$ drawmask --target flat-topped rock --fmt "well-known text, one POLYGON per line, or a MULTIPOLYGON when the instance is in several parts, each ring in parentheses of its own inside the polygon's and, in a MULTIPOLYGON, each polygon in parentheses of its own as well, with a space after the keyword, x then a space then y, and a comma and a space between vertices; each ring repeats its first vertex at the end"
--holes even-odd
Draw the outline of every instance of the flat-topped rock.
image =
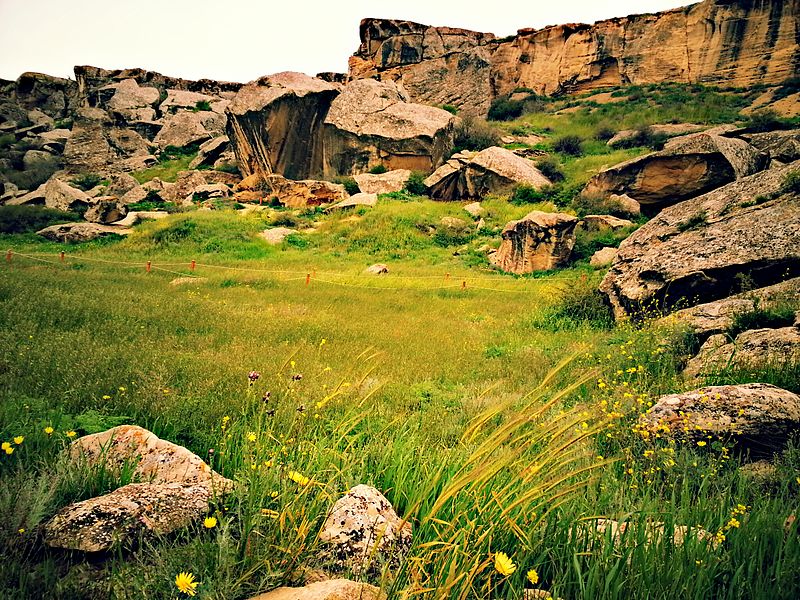
POLYGON ((490 261, 503 271, 520 274, 553 269, 568 264, 575 241, 575 228, 578 222, 576 217, 561 213, 547 213, 539 211, 533 211, 520 220, 508 222, 502 233, 502 242, 497 252, 490 257, 490 261))

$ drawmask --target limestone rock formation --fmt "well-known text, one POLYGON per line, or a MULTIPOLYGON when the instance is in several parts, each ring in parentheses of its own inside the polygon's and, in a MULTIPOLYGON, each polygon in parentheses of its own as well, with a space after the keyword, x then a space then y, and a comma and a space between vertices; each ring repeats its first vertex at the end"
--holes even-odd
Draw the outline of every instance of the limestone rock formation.
POLYGON ((323 125, 324 170, 326 177, 363 173, 380 165, 391 170, 405 169, 429 172, 442 164, 453 143, 454 116, 448 112, 434 107, 410 103, 406 93, 391 82, 382 83, 372 80, 357 80, 346 85, 339 96, 332 102, 323 125))
POLYGON ((628 227, 632 227, 634 223, 628 220, 615 217, 611 215, 587 215, 581 218, 578 228, 588 232, 614 231, 628 227))
POLYGON ((45 206, 56 210, 65 211, 84 209, 93 203, 94 199, 90 198, 88 194, 79 189, 73 187, 58 178, 54 177, 44 184, 45 206))
POLYGON ((533 211, 520 220, 508 222, 503 231, 501 246, 489 260, 503 271, 519 274, 530 273, 536 271, 553 269, 565 265, 568 261, 575 243, 574 231, 578 221, 576 217, 560 213, 547 213, 539 211, 533 211))
POLYGON ((219 136, 205 142, 199 146, 197 157, 189 164, 189 169, 196 169, 202 167, 213 167, 218 160, 227 152, 230 145, 228 136, 219 136))
POLYGON ((68 243, 78 243, 90 241, 98 238, 114 235, 124 236, 130 233, 129 229, 93 223, 67 223, 47 227, 41 230, 37 231, 37 235, 44 237, 53 241, 68 243))
POLYGON ((375 488, 364 485, 357 485, 335 503, 330 511, 318 538, 331 549, 331 553, 337 558, 342 569, 351 569, 356 573, 364 573, 372 567, 378 554, 384 560, 396 563, 409 548, 412 540, 412 525, 400 518, 386 498, 375 488))
POLYGON ((789 435, 800 427, 800 396, 769 384, 753 383, 748 384, 705 387, 692 391, 661 397, 640 419, 640 426, 646 431, 655 431, 659 429, 677 438, 693 441, 706 441, 709 435, 713 437, 733 437, 742 445, 756 448, 777 450, 785 444, 789 435))
POLYGON ((304 179, 322 174, 323 164, 321 127, 333 100, 339 94, 339 86, 298 73, 280 73, 261 79, 242 88, 233 99, 228 109, 227 135, 231 142, 240 169, 243 175, 259 174, 263 177, 275 173, 291 179, 304 179))
POLYGON ((288 236, 297 233, 297 230, 284 227, 276 227, 265 230, 258 235, 271 245, 277 245, 283 242, 283 240, 288 236))
POLYGON ((155 137, 154 142, 162 151, 169 146, 183 148, 194 145, 198 145, 211 139, 213 135, 205 128, 201 113, 183 111, 167 119, 163 127, 155 137))
POLYGON ((84 214, 84 218, 89 222, 105 224, 111 224, 124 218, 127 213, 127 207, 115 196, 101 196, 93 198, 91 204, 84 214))
POLYGON ((605 247, 607 248, 602 248, 594 253, 590 259, 590 266, 599 268, 607 266, 613 263, 617 256, 618 252, 617 248, 605 247))
MULTIPOLYGON (((657 124, 649 126, 647 129, 651 134, 671 137, 680 136, 705 130, 709 126, 685 123, 671 124, 657 124)), ((607 145, 613 147, 630 140, 634 139, 639 134, 639 130, 633 129, 618 131, 612 138, 608 140, 607 145)))
POLYGON ((326 181, 310 180, 302 180, 296 181, 275 174, 264 177, 262 189, 275 198, 284 206, 295 208, 301 208, 339 202, 346 199, 348 195, 343 185, 326 181))
POLYGON ((497 147, 491 147, 476 153, 467 151, 453 155, 450 159, 427 178, 424 182, 432 199, 443 200, 480 199, 488 193, 506 191, 518 183, 540 188, 551 183, 534 165, 532 161, 522 158, 507 150, 497 147))
POLYGON ((360 26, 361 45, 350 61, 351 78, 376 78, 400 82, 409 92, 413 100, 433 104, 454 104, 465 114, 485 115, 494 96, 511 94, 516 88, 529 88, 540 94, 583 91, 610 86, 667 82, 717 84, 745 87, 758 83, 778 83, 797 74, 796 58, 798 45, 795 35, 800 7, 798 0, 768 0, 761 2, 721 0, 706 0, 696 4, 659 13, 616 18, 589 24, 571 24, 520 30, 512 38, 497 40, 491 34, 384 19, 365 19, 360 26))
POLYGON ((365 270, 365 273, 373 275, 380 275, 389 273, 389 269, 387 265, 380 263, 372 265, 365 270))
POLYGON ((696 134, 674 139, 661 151, 635 158, 601 171, 590 180, 583 191, 583 195, 607 197, 612 194, 625 194, 645 206, 659 208, 697 196, 733 181, 765 169, 768 164, 768 156, 761 153, 744 141, 710 134, 696 134))
POLYGON ((131 78, 100 88, 105 91, 113 88, 114 92, 106 106, 109 112, 127 121, 154 121, 156 117, 155 107, 160 99, 160 93, 158 89, 153 87, 140 87, 136 80, 131 78))
POLYGON ((328 207, 326 211, 340 210, 361 207, 366 207, 370 208, 376 206, 378 199, 377 193, 362 193, 364 192, 353 195, 348 198, 328 207))
POLYGON ((640 314, 644 310, 682 308, 723 298, 739 292, 741 277, 749 278, 755 287, 763 287, 800 274, 800 195, 783 188, 787 175, 800 167, 797 163, 768 170, 735 182, 697 198, 668 207, 622 242, 617 259, 599 287, 608 297, 617 318, 640 314))
POLYGON ((377 587, 364 583, 359 583, 344 579, 333 579, 331 580, 315 582, 300 588, 281 587, 269 592, 251 598, 248 600, 385 600, 386 596, 377 587))
POLYGON ((758 329, 746 331, 737 335, 732 341, 727 335, 719 334, 713 335, 707 339, 696 356, 688 362, 684 375, 688 377, 697 377, 704 374, 717 374, 727 369, 740 370, 748 369, 793 368, 800 364, 800 329, 792 326, 774 329, 758 329))
POLYGON ((357 174, 353 177, 362 193, 379 194, 397 192, 403 190, 408 180, 411 175, 411 171, 406 169, 398 169, 379 174, 375 174, 365 173, 357 174))

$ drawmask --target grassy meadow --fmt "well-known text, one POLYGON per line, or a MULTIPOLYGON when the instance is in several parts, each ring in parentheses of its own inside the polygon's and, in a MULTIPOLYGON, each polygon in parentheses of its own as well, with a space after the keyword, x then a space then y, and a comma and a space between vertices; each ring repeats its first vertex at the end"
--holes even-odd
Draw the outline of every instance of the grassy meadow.
MULTIPOLYGON (((570 269, 521 277, 500 274, 489 267, 485 249, 498 244, 501 226, 533 209, 579 211, 560 192, 578 185, 590 169, 646 151, 643 147, 619 151, 588 145, 581 158, 553 153, 567 177, 560 191, 548 197, 485 199, 482 229, 456 203, 438 203, 404 193, 382 197, 376 209, 337 215, 317 210, 188 211, 139 225, 129 237, 68 246, 42 241, 20 222, 51 217, 0 207, 1 242, 13 250, 10 262, 0 262, 0 438, 9 450, 0 453, 0 598, 166 599, 183 597, 173 583, 178 572, 189 571, 200 581, 196 598, 242 600, 278 586, 301 584, 310 569, 330 569, 333 560, 316 537, 332 503, 354 484, 374 484, 414 527, 414 542, 405 560, 385 562, 365 574, 345 574, 380 586, 392 598, 522 598, 526 588, 540 587, 563 599, 800 598, 800 527, 786 521, 800 501, 800 444, 795 439, 776 460, 776 476, 759 480, 738 469, 743 459, 725 439, 691 445, 638 433, 635 419, 661 395, 697 387, 678 374, 695 341, 686 332, 652 322, 639 327, 612 323, 595 290, 604 273, 587 266, 594 239, 579 240, 584 250, 570 269), (168 536, 145 538, 98 558, 46 549, 39 529, 60 507, 130 483, 130 474, 69 462, 64 451, 72 438, 124 423, 137 424, 190 449, 240 485, 211 509, 218 523, 210 529, 201 523, 168 536), (299 230, 275 247, 256 235, 270 225, 299 230), (494 566, 496 553, 505 552, 517 567, 504 576, 494 566), (605 518, 629 524, 621 537, 597 527, 605 518), (374 263, 388 263, 389 275, 363 274, 374 263), (688 527, 685 541, 673 541, 672 528, 688 527), (464 225, 442 226, 442 217, 462 218, 464 225)), ((796 369, 715 373, 713 383, 766 381, 800 392, 796 369)), ((550 112, 546 118, 535 112, 501 127, 530 127, 553 138, 585 125, 550 112)))

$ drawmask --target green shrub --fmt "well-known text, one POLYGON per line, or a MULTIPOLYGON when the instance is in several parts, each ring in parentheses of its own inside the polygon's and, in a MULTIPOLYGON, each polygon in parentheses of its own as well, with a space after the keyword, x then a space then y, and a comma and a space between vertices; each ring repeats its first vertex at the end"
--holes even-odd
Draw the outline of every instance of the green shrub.
POLYGON ((748 128, 755 132, 766 132, 786 128, 791 125, 788 121, 782 118, 772 109, 765 109, 754 113, 750 116, 748 128))
POLYGON ((646 147, 655 150, 659 150, 663 148, 668 138, 665 134, 655 133, 650 126, 642 126, 638 128, 633 136, 623 139, 615 143, 614 147, 620 149, 628 149, 642 147, 646 147))
POLYGON ((607 142, 615 136, 617 132, 614 128, 608 125, 604 124, 597 128, 594 135, 594 139, 599 141, 603 141, 607 142))
POLYGON ((524 101, 512 100, 507 96, 501 96, 492 101, 488 114, 489 120, 498 121, 511 121, 521 116, 523 112, 524 101))
POLYGON ((781 187, 781 191, 784 193, 791 193, 800 194, 800 171, 790 171, 784 178, 781 187))
POLYGON ((678 231, 683 232, 689 231, 701 227, 707 223, 707 215, 705 211, 700 211, 689 218, 685 221, 678 224, 677 227, 678 231))
POLYGON ((442 109, 454 115, 457 115, 459 111, 457 107, 452 105, 446 104, 439 107, 442 109))
POLYGON ((73 212, 64 212, 40 206, 21 205, 23 206, 0 206, 0 234, 13 234, 34 232, 54 224, 79 221, 83 219, 81 215, 73 212))
POLYGON ((238 165, 230 163, 226 163, 215 168, 216 171, 228 173, 236 175, 241 176, 241 173, 239 169, 238 165))
POLYGON ((577 135, 573 135, 565 135, 558 138, 553 142, 553 147, 554 151, 571 156, 579 156, 583 155, 583 141, 581 137, 577 135))
POLYGON ((212 111, 210 101, 202 100, 197 102, 192 112, 207 111, 212 111))
POLYGON ((614 248, 619 247, 620 243, 629 236, 633 228, 624 228, 616 230, 608 230, 596 232, 588 232, 583 229, 579 229, 576 234, 576 239, 572 254, 572 260, 577 261, 590 259, 594 253, 603 248, 609 247, 614 248))
POLYGON ((346 191, 350 195, 354 195, 360 192, 360 189, 357 183, 353 177, 338 177, 334 179, 334 183, 340 184, 344 186, 346 191))
POLYGON ((547 312, 544 320, 559 329, 569 329, 584 324, 597 329, 610 329, 614 322, 612 312, 604 297, 597 288, 595 283, 588 278, 582 277, 561 289, 557 304, 547 312))
POLYGON ((727 333, 733 337, 745 331, 756 329, 769 328, 778 328, 790 326, 794 323, 795 313, 800 306, 794 306, 788 302, 779 302, 769 307, 763 308, 759 307, 757 302, 753 310, 737 313, 732 317, 732 324, 727 333))
POLYGON ((82 174, 72 179, 71 184, 84 191, 88 191, 104 182, 104 180, 100 175, 94 174, 82 174))
POLYGON ((152 238, 155 244, 163 246, 171 244, 178 243, 190 237, 197 229, 197 225, 193 220, 187 219, 169 225, 160 229, 153 233, 152 238))
POLYGON ((590 214, 606 214, 623 218, 630 218, 636 216, 631 214, 618 200, 607 197, 576 194, 572 200, 571 205, 578 217, 583 217, 590 214))
POLYGON ((387 172, 388 171, 387 167, 382 164, 380 164, 371 168, 369 171, 370 174, 382 174, 387 172))
POLYGON ((417 196, 422 196, 427 195, 428 191, 424 181, 427 177, 425 173, 420 171, 413 171, 406 182, 404 188, 410 194, 417 196))
POLYGON ((0 135, 0 149, 9 147, 14 145, 16 141, 16 138, 14 134, 8 133, 10 134, 6 134, 0 135))
POLYGON ((484 120, 476 117, 467 116, 463 118, 456 126, 454 133, 454 152, 465 150, 479 151, 492 146, 496 146, 500 144, 500 134, 497 130, 484 120))
POLYGON ((196 143, 182 147, 168 146, 163 150, 159 156, 159 162, 164 162, 189 157, 193 157, 198 153, 200 144, 196 143))
POLYGON ((561 169, 561 166, 557 158, 553 156, 545 156, 536 162, 536 166, 551 182, 556 183, 565 180, 565 175, 561 169))

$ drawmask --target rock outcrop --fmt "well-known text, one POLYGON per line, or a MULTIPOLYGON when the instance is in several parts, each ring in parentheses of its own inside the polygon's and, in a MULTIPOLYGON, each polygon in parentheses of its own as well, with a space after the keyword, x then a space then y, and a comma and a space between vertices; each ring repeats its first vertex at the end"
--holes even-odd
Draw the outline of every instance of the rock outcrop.
POLYGON ((800 396, 769 384, 753 383, 749 384, 706 387, 691 391, 662 397, 640 418, 639 424, 645 434, 649 432, 661 432, 679 439, 704 442, 710 437, 735 438, 741 445, 763 450, 778 450, 785 444, 790 434, 800 428, 800 396))
POLYGON ((568 261, 575 243, 575 228, 579 220, 575 216, 559 213, 547 213, 539 211, 533 211, 520 220, 508 222, 503 231, 501 246, 495 254, 490 257, 490 261, 503 271, 520 274, 553 269, 565 265, 568 261))
POLYGON ((326 177, 364 173, 375 167, 381 166, 391 170, 404 169, 428 172, 442 164, 453 143, 454 116, 448 112, 434 107, 411 103, 405 91, 390 82, 379 82, 372 80, 357 80, 346 85, 340 94, 332 103, 323 125, 324 171, 326 177))
POLYGON ((339 93, 340 86, 298 73, 285 72, 266 77, 244 87, 236 94, 227 110, 228 119, 227 134, 235 153, 240 170, 245 177, 255 173, 263 177, 273 173, 292 179, 304 179, 320 176, 323 171, 322 139, 321 128, 333 100, 339 93))
POLYGON ((498 147, 491 147, 479 152, 464 151, 456 154, 424 180, 431 198, 438 200, 453 200, 480 199, 489 193, 508 191, 517 184, 531 185, 537 189, 552 184, 534 165, 532 161, 518 156, 512 152, 498 147))
POLYGON ((586 196, 608 197, 613 194, 623 194, 632 198, 644 207, 661 208, 705 193, 733 181, 765 169, 768 165, 769 158, 744 141, 710 134, 696 134, 674 139, 661 151, 635 158, 601 171, 588 182, 583 192, 586 196))
POLYGON ((396 192, 403 190, 411 175, 411 171, 406 169, 398 169, 379 174, 364 173, 355 175, 354 178, 361 192, 373 194, 380 194, 396 192))
POLYGON ((38 231, 37 234, 53 241, 68 243, 78 243, 91 241, 98 238, 116 235, 121 236, 128 235, 131 231, 125 228, 108 226, 95 223, 67 223, 50 226, 38 231))
POLYGON ((364 583, 359 583, 344 579, 334 579, 330 580, 315 582, 300 588, 296 587, 282 587, 266 593, 250 598, 250 600, 383 600, 387 597, 377 587, 364 583))
POLYGON ((551 26, 540 30, 522 29, 513 37, 500 40, 489 34, 444 27, 433 27, 407 21, 365 19, 360 26, 361 45, 350 61, 350 77, 397 81, 403 85, 415 101, 459 106, 464 114, 486 115, 493 97, 512 93, 516 88, 528 88, 540 94, 583 91, 609 86, 671 82, 713 84, 744 87, 759 83, 778 83, 797 74, 798 43, 795 35, 800 7, 798 0, 735 1, 727 0, 706 0, 700 3, 659 13, 615 18, 595 23, 551 26))
POLYGON ((599 287, 608 297, 617 318, 639 315, 647 310, 668 310, 687 307, 727 297, 740 292, 744 281, 751 287, 763 287, 800 274, 800 195, 784 187, 787 176, 800 167, 796 162, 739 180, 702 196, 667 208, 621 243, 618 257, 599 287))

